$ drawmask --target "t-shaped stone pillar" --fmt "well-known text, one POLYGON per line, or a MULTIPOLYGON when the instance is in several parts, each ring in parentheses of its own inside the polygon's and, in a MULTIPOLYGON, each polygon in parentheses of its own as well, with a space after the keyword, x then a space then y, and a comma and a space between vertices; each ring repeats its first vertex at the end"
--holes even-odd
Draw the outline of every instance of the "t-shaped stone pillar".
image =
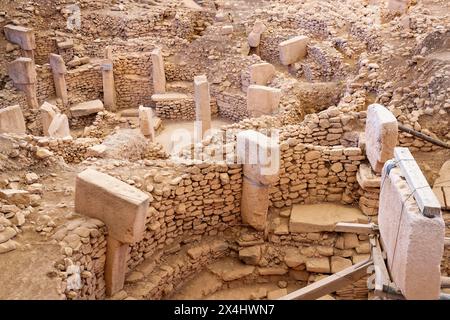
POLYGON ((34 60, 34 51, 36 48, 35 38, 34 33, 32 29, 21 26, 17 26, 9 24, 4 26, 4 31, 6 39, 11 42, 19 45, 21 48, 25 57, 34 60))
POLYGON ((269 204, 269 186, 278 179, 280 163, 280 151, 277 133, 275 131, 270 138, 263 134, 252 130, 241 131, 237 136, 237 155, 240 163, 243 163, 244 180, 243 184, 241 204, 241 211, 242 221, 248 224, 254 228, 261 231, 265 229, 267 220, 267 215, 269 204))
POLYGON ((249 85, 247 92, 247 109, 251 117, 258 117, 264 115, 269 115, 278 110, 279 103, 281 98, 281 90, 276 88, 258 85, 249 85))
POLYGON ((142 134, 147 137, 153 142, 155 138, 155 132, 154 125, 153 112, 151 108, 145 107, 141 105, 140 107, 139 105, 139 119, 140 129, 142 134))
POLYGON ((105 270, 106 292, 109 297, 123 288, 126 270, 127 254, 128 246, 143 239, 145 228, 145 221, 149 206, 149 197, 141 191, 109 175, 91 169, 87 169, 79 174, 76 179, 75 200, 75 211, 81 214, 98 219, 104 222, 108 229, 108 239, 106 263, 105 270))
POLYGON ((105 59, 101 65, 102 69, 103 86, 104 102, 104 106, 107 110, 112 111, 116 111, 116 95, 114 77, 113 66, 112 51, 110 46, 105 49, 105 59))
POLYGON ((27 101, 28 106, 32 109, 36 109, 39 107, 37 98, 36 87, 37 78, 34 61, 31 59, 22 57, 15 60, 8 65, 8 73, 10 77, 13 81, 16 88, 25 93, 27 101))
POLYGON ((202 75, 200 76, 194 76, 194 88, 195 92, 194 94, 195 98, 196 114, 196 122, 195 124, 196 136, 202 139, 207 131, 211 129, 211 118, 210 95, 209 84, 206 75, 202 75))
POLYGON ((58 98, 60 98, 65 106, 68 104, 68 98, 67 87, 65 79, 65 75, 67 71, 63 58, 59 55, 51 53, 50 56, 50 67, 51 65, 53 75, 56 94, 58 98))
POLYGON ((165 93, 166 91, 166 80, 164 67, 164 63, 162 55, 161 49, 157 48, 151 52, 152 61, 153 75, 153 79, 154 93, 158 94, 165 93))

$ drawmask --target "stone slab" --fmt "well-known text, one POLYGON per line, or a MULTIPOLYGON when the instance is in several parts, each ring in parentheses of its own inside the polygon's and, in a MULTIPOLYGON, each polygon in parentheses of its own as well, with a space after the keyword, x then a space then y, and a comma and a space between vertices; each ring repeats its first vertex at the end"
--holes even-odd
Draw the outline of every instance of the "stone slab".
POLYGON ((264 86, 268 84, 273 78, 275 74, 275 68, 272 64, 268 63, 259 63, 257 64, 251 65, 249 69, 250 71, 250 84, 262 85, 264 86))
POLYGON ((97 113, 104 110, 104 106, 102 101, 97 99, 98 100, 94 100, 81 103, 74 106, 70 108, 70 109, 72 116, 77 117, 86 116, 97 113))
POLYGON ((34 61, 30 58, 20 57, 8 64, 8 74, 14 83, 15 84, 23 85, 36 83, 37 79, 37 74, 36 74, 34 61))
POLYGON ((440 266, 444 248, 444 238, 445 226, 441 215, 431 218, 423 216, 415 200, 411 195, 411 190, 407 183, 402 176, 400 168, 391 168, 389 175, 384 168, 382 178, 384 182, 380 195, 380 203, 378 219, 380 232, 387 255, 387 263, 392 279, 407 299, 438 299, 440 294, 440 266))
POLYGON ((357 174, 357 180, 359 184, 363 189, 372 188, 380 188, 381 184, 381 176, 373 171, 370 165, 366 164, 367 163, 362 163, 359 167, 357 174))
POLYGON ((44 135, 47 136, 49 135, 48 130, 49 127, 56 115, 60 113, 60 110, 54 105, 47 102, 44 102, 40 108, 40 114, 43 130, 44 135))
POLYGON ((25 120, 21 109, 19 105, 11 106, 1 109, 0 110, 0 133, 6 133, 25 134, 26 130, 25 120))
POLYGON ((6 39, 11 42, 19 45, 22 49, 27 50, 32 50, 36 49, 35 37, 34 34, 33 29, 28 28, 23 26, 18 26, 9 24, 4 26, 4 31, 6 39))
POLYGON ((279 50, 280 60, 283 65, 289 65, 298 61, 306 56, 307 50, 307 46, 309 42, 309 38, 306 36, 300 35, 284 41, 279 44, 279 50))
POLYGON ((291 212, 289 227, 291 233, 329 232, 333 232, 337 223, 339 222, 358 223, 366 223, 367 219, 358 208, 355 207, 329 203, 322 204, 302 205, 294 205, 291 212))
POLYGON ((153 94, 151 97, 152 101, 157 102, 171 101, 178 100, 183 100, 188 98, 188 95, 181 93, 168 92, 168 93, 153 94))
POLYGON ((279 104, 281 97, 282 91, 277 88, 273 88, 265 86, 257 85, 250 85, 247 90, 247 107, 248 111, 252 117, 258 117, 262 115, 269 115, 274 112, 278 111, 279 104))
POLYGON ((53 119, 49 127, 48 128, 48 135, 53 138, 61 138, 70 137, 71 135, 69 125, 68 117, 64 114, 56 114, 53 119))
POLYGON ((78 174, 76 179, 75 198, 75 211, 82 214, 101 220, 107 225, 109 234, 115 239, 123 243, 134 243, 142 239, 145 228, 145 220, 149 205, 149 197, 141 191, 111 176, 92 169, 88 169, 78 174))

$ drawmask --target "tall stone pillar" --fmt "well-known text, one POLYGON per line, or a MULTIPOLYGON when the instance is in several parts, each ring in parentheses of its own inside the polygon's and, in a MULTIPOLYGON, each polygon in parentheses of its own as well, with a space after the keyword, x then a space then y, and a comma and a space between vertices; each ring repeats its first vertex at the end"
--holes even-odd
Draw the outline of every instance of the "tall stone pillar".
POLYGON ((113 66, 112 51, 110 47, 105 48, 105 59, 101 65, 102 69, 103 87, 104 101, 104 105, 107 110, 112 111, 116 111, 116 95, 114 77, 113 66))
POLYGON ((152 58, 153 80, 154 89, 154 93, 158 94, 167 92, 166 91, 166 80, 164 67, 164 63, 162 55, 161 49, 157 48, 153 50, 151 54, 152 58))
POLYGON ((21 57, 15 60, 8 65, 8 73, 10 77, 13 81, 16 88, 25 93, 27 100, 27 104, 31 109, 35 109, 39 108, 36 91, 36 86, 37 78, 34 61, 30 58, 21 57))
POLYGON ((210 95, 209 84, 206 76, 204 75, 194 77, 194 94, 196 110, 196 121, 195 128, 197 136, 201 140, 204 136, 207 131, 211 129, 211 118, 210 95))
POLYGON ((143 238, 146 227, 145 222, 149 206, 149 196, 138 189, 131 186, 109 175, 91 169, 87 169, 79 174, 76 179, 75 196, 75 211, 81 214, 98 219, 104 222, 108 229, 106 260, 105 271, 106 292, 108 296, 115 294, 123 288, 124 284, 125 274, 127 270, 127 254, 129 245, 141 241, 143 238))
POLYGON ((54 81, 55 89, 57 97, 63 101, 63 105, 68 105, 68 98, 67 87, 65 79, 65 75, 67 71, 63 58, 59 55, 51 53, 50 56, 50 65, 52 69, 54 81))
POLYGON ((261 133, 252 130, 240 131, 237 137, 237 155, 239 160, 243 165, 244 178, 243 182, 241 204, 241 211, 242 221, 247 224, 260 231, 266 230, 267 222, 267 216, 269 205, 269 186, 279 178, 280 156, 280 150, 277 136, 269 137, 261 133))
POLYGON ((139 105, 139 121, 140 129, 142 134, 147 137, 153 142, 155 138, 155 132, 154 125, 153 112, 151 108, 145 107, 141 105, 140 107, 139 105))

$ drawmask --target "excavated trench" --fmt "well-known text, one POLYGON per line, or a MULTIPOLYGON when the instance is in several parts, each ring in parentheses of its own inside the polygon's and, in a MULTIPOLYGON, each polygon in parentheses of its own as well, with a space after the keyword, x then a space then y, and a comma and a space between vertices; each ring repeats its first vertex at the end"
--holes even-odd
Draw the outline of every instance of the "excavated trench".
MULTIPOLYGON (((243 225, 231 226, 216 236, 186 237, 173 243, 146 259, 127 274, 124 291, 112 298, 161 299, 199 300, 232 299, 275 299, 299 289, 328 275, 367 258, 368 237, 338 233, 332 231, 334 223, 344 221, 363 222, 367 219, 358 208, 329 203, 313 205, 299 205, 280 211, 273 208, 270 211, 268 225, 265 232, 258 232, 243 225)), ((332 295, 327 295, 323 299, 367 298, 366 278, 332 295)))

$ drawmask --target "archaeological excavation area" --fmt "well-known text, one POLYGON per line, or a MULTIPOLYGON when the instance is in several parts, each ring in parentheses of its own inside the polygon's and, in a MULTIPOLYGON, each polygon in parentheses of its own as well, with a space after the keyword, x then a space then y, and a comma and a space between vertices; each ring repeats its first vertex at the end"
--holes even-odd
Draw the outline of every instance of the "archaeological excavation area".
POLYGON ((450 300, 450 2, 443 0, 228 0, 0 0, 0 300, 450 300))

